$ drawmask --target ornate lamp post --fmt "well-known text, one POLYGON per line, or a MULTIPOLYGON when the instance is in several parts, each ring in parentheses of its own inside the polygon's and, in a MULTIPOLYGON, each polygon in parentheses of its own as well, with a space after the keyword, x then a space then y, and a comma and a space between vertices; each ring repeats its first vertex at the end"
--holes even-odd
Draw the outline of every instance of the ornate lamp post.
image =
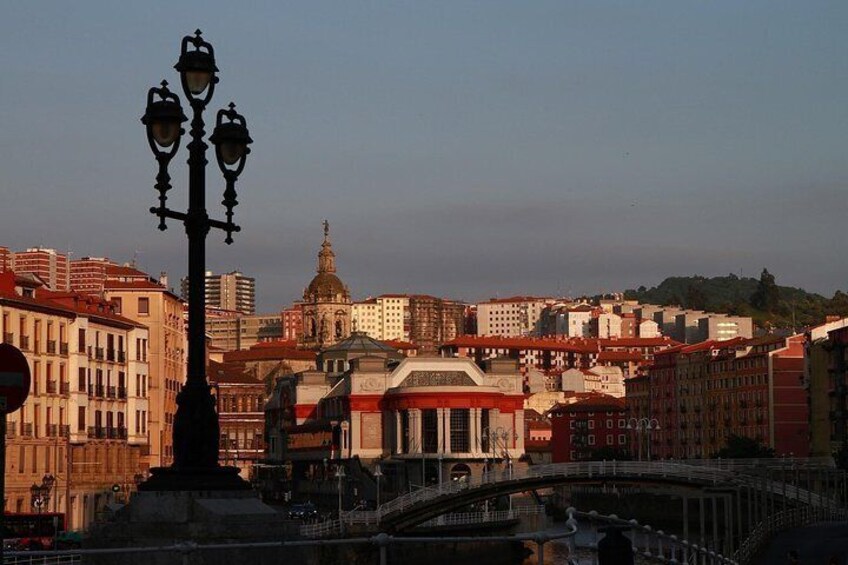
POLYGON ((661 429, 657 418, 637 418, 633 417, 628 420, 626 429, 635 431, 638 444, 638 460, 642 461, 642 441, 641 437, 644 432, 647 439, 647 459, 651 461, 651 440, 650 435, 652 430, 657 430, 661 429))
POLYGON ((374 475, 376 479, 377 486, 377 490, 376 503, 378 512, 380 507, 381 501, 381 479, 383 475, 379 462, 375 467, 374 475))
POLYGON ((205 170, 207 162, 203 112, 211 99, 218 79, 213 47, 202 39, 199 29, 194 36, 183 37, 180 58, 175 68, 180 74, 182 89, 192 109, 189 150, 189 206, 185 213, 166 208, 167 193, 171 188, 168 166, 179 147, 185 120, 179 97, 170 91, 166 81, 148 92, 146 111, 141 120, 146 127, 148 142, 159 165, 155 186, 159 193, 159 206, 149 210, 159 217, 159 230, 167 229, 166 218, 180 221, 185 225, 189 249, 188 379, 177 397, 178 406, 174 423, 174 462, 172 468, 154 468, 150 479, 139 490, 216 490, 249 489, 249 484, 239 478, 237 467, 219 467, 219 424, 213 396, 205 375, 205 241, 210 228, 217 228, 226 232, 226 244, 232 243, 232 234, 241 228, 232 222, 233 208, 237 205, 235 183, 244 168, 251 141, 244 117, 236 112, 234 103, 217 112, 215 129, 209 140, 215 147, 216 159, 226 183, 222 203, 226 209, 226 221, 209 219, 205 202, 205 170))
POLYGON ((335 475, 338 481, 338 506, 339 520, 342 516, 343 506, 343 482, 346 476, 344 467, 341 465, 339 465, 335 475))

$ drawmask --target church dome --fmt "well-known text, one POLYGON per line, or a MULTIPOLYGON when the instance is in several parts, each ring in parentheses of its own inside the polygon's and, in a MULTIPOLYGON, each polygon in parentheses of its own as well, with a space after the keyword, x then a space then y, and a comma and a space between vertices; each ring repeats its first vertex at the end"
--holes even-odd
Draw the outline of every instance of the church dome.
POLYGON ((329 223, 324 221, 324 240, 318 256, 318 263, 317 274, 309 284, 304 293, 304 300, 308 302, 323 299, 334 301, 340 297, 345 301, 349 300, 349 291, 342 281, 336 274, 335 257, 329 237, 329 223))
POLYGON ((306 290, 306 294, 310 297, 334 297, 338 295, 347 295, 347 290, 345 286, 338 276, 333 273, 324 272, 316 275, 309 284, 306 290))

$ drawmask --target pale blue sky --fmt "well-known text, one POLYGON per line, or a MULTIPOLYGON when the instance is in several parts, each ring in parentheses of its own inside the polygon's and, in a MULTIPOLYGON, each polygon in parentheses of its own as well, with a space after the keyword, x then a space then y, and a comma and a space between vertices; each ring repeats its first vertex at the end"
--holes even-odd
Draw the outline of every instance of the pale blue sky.
MULTIPOLYGON (((498 295, 598 292, 654 284, 671 275, 757 274, 765 265, 784 283, 826 293, 848 286, 842 238, 848 196, 848 3, 840 1, 582 2, 448 2, 132 2, 6 2, 0 25, 0 156, 0 244, 15 249, 35 244, 127 261, 137 252, 140 265, 154 274, 167 269, 174 281, 185 272, 186 239, 180 225, 160 234, 147 208, 155 204, 155 165, 139 121, 147 89, 165 78, 174 84, 180 38, 199 26, 215 48, 221 77, 211 111, 233 100, 246 116, 255 144, 241 183, 236 217, 245 229, 229 249, 214 232, 208 246, 209 269, 240 270, 257 277, 261 309, 274 311, 298 296, 311 277, 325 216, 331 223, 340 274, 357 297, 384 292, 423 292, 470 300, 498 295)), ((172 206, 186 202, 185 152, 172 164, 172 206)), ((210 164, 207 183, 211 214, 220 217, 221 174, 210 164)))

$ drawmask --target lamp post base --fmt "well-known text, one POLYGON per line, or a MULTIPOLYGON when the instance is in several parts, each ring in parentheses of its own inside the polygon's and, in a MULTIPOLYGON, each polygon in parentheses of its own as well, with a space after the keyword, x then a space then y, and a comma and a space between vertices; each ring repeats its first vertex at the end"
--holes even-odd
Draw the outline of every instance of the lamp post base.
POLYGON ((241 478, 237 467, 221 466, 208 468, 186 468, 164 467, 152 468, 150 478, 138 486, 138 491, 228 491, 251 490, 250 483, 241 478))

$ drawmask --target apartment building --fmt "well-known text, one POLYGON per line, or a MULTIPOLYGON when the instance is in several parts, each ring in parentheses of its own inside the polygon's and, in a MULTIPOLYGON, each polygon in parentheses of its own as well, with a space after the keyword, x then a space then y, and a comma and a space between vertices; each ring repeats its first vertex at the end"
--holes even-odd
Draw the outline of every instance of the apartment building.
POLYGON ((407 295, 387 294, 352 304, 351 315, 352 323, 357 331, 363 332, 374 339, 384 340, 410 341, 411 322, 410 317, 410 299, 407 295))
MULTIPOLYGON (((255 314, 255 279, 247 276, 239 271, 234 271, 224 274, 216 274, 207 270, 204 277, 206 307, 237 311, 249 315, 255 314)), ((181 296, 183 300, 188 301, 189 279, 184 277, 181 281, 181 296)))
POLYGON ((283 339, 282 319, 279 314, 269 314, 245 315, 239 312, 216 310, 214 315, 207 315, 206 324, 206 330, 210 338, 210 345, 224 351, 229 351, 249 348, 258 343, 283 339))
POLYGON ((49 289, 55 291, 65 291, 69 289, 69 267, 67 255, 60 253, 53 249, 35 247, 19 252, 12 253, 12 260, 11 269, 19 274, 30 273, 35 275, 42 279, 49 289))
POLYGON ((656 418, 661 426, 653 433, 654 453, 661 458, 706 458, 714 456, 725 444, 726 438, 732 434, 754 439, 775 450, 778 455, 808 456, 810 450, 807 400, 804 385, 804 335, 790 337, 770 336, 752 339, 738 338, 722 341, 709 341, 691 345, 679 345, 655 353, 655 361, 648 373, 650 400, 648 410, 642 400, 634 401, 635 387, 645 387, 642 381, 625 380, 629 412, 634 416, 656 418))
POLYGON ((128 491, 143 477, 147 467, 143 457, 148 445, 147 404, 149 334, 145 327, 115 313, 108 303, 95 297, 66 292, 49 292, 35 278, 21 277, 8 270, 0 275, 0 318, 3 341, 22 349, 29 363, 32 377, 30 395, 22 408, 7 417, 6 512, 34 512, 30 488, 50 476, 55 478, 46 508, 67 514, 69 529, 85 529, 110 499, 111 488, 115 484, 128 491))
POLYGON ((117 267, 117 264, 107 258, 89 257, 84 257, 80 259, 70 261, 70 289, 74 291, 86 294, 101 294, 104 290, 107 277, 107 268, 112 267, 117 267))
POLYGON ((554 301, 549 298, 521 296, 506 298, 495 298, 477 304, 477 336, 519 337, 533 335, 541 335, 539 324, 541 313, 545 306, 554 301))
POLYGON ((110 267, 110 277, 104 284, 104 296, 122 316, 148 328, 149 334, 149 349, 147 354, 149 366, 148 392, 149 400, 148 422, 149 448, 145 458, 149 467, 170 465, 173 461, 173 424, 177 406, 176 397, 186 377, 187 359, 187 326, 183 313, 183 302, 167 288, 148 275, 131 267, 110 267))

